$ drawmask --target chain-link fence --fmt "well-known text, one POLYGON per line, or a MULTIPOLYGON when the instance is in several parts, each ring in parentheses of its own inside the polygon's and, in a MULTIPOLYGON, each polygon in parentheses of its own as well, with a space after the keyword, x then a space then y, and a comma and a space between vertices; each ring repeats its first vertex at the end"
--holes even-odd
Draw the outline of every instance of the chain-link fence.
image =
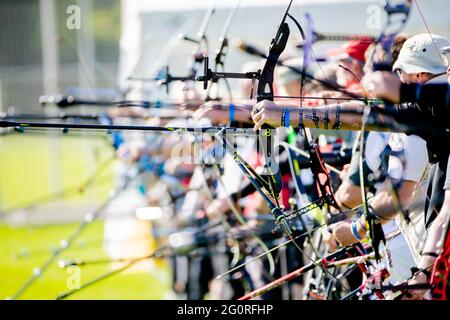
POLYGON ((5 112, 10 106, 15 106, 16 112, 39 112, 38 97, 45 92, 46 82, 50 83, 51 93, 56 94, 64 91, 69 87, 84 87, 88 92, 97 87, 115 88, 116 84, 117 64, 119 52, 120 24, 120 0, 57 0, 1 0, 0 5, 0 109, 5 112), (76 18, 80 18, 80 24, 76 23, 76 18))

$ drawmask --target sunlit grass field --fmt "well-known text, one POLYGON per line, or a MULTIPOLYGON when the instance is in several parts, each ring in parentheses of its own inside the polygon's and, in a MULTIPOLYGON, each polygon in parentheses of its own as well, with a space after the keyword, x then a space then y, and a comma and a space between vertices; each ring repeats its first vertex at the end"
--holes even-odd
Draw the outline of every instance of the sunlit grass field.
MULTIPOLYGON (((45 262, 59 243, 63 239, 76 228, 76 224, 40 227, 14 228, 6 226, 0 226, 0 240, 2 248, 0 263, 0 298, 4 299, 13 295, 31 274, 35 267, 45 262)), ((165 294, 169 289, 169 274, 163 263, 157 263, 156 266, 151 266, 147 271, 134 271, 117 274, 73 295, 68 299, 163 299, 165 294)), ((20 298, 25 299, 54 299, 59 294, 68 290, 68 283, 72 274, 65 269, 59 268, 55 262, 20 298)), ((73 247, 62 254, 61 258, 89 260, 107 258, 102 248, 103 223, 97 222, 87 228, 85 233, 75 243, 73 247)), ((80 278, 81 284, 117 267, 110 264, 104 265, 94 265, 81 268, 80 278)))
MULTIPOLYGON (((69 136, 36 134, 30 133, 17 134, 0 137, 0 207, 3 211, 23 206, 35 202, 35 200, 48 195, 54 195, 63 190, 73 186, 81 186, 86 179, 95 171, 97 167, 107 160, 112 158, 113 150, 106 135, 88 134, 84 137, 73 137, 69 136)), ((93 188, 82 194, 73 192, 57 200, 64 200, 68 205, 72 202, 81 203, 98 203, 105 199, 112 185, 113 179, 112 160, 110 166, 103 171, 101 176, 92 184, 93 188)))
MULTIPOLYGON (((107 163, 93 183, 82 193, 72 192, 57 200, 74 209, 79 204, 99 205, 106 197, 113 184, 113 175, 114 161, 108 163, 108 159, 112 157, 113 151, 106 140, 89 136, 85 138, 32 136, 26 134, 0 137, 0 202, 1 212, 14 208, 18 208, 73 186, 81 186, 100 164, 107 163)), ((34 269, 48 259, 54 249, 77 228, 79 222, 73 221, 51 223, 51 218, 41 224, 27 223, 18 226, 7 224, 4 215, 0 221, 0 299, 11 297, 31 275, 34 269)), ((141 268, 116 275, 73 295, 69 299, 163 299, 170 285, 168 268, 160 261, 154 262, 141 268)), ((100 220, 88 226, 68 250, 63 252, 60 258, 91 260, 108 258, 103 249, 103 222, 100 220)), ((70 275, 66 269, 61 269, 57 264, 57 260, 20 298, 24 299, 53 299, 60 293, 67 291, 70 275)), ((82 284, 118 266, 110 264, 81 267, 80 279, 82 284)), ((39 215, 39 206, 44 204, 37 203, 35 215, 39 215)), ((56 214, 64 215, 64 211, 56 214)))

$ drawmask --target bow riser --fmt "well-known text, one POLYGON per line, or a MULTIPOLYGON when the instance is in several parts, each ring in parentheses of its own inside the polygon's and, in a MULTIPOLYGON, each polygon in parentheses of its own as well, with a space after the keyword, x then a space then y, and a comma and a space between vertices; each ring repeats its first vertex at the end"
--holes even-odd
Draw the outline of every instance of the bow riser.
POLYGON ((274 71, 280 56, 285 49, 290 33, 289 25, 284 22, 280 27, 276 37, 272 40, 272 44, 270 48, 266 63, 262 71, 259 79, 257 91, 258 95, 257 100, 259 102, 264 100, 268 100, 273 101, 274 92, 273 88, 274 76, 274 71))

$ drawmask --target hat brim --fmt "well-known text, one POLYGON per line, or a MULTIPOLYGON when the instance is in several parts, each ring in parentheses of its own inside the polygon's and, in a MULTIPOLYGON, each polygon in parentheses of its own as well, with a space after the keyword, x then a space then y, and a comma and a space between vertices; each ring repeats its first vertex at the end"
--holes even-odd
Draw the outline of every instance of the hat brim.
POLYGON ((411 73, 409 74, 416 73, 423 73, 440 74, 446 72, 446 67, 445 69, 436 67, 437 68, 429 67, 424 67, 409 63, 405 62, 398 63, 396 62, 393 67, 393 71, 399 69, 406 73, 411 73))

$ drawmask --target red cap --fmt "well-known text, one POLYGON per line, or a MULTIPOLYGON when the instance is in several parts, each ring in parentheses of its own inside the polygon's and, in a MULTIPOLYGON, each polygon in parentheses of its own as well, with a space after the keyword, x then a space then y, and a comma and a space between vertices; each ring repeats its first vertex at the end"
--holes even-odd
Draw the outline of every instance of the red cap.
POLYGON ((343 59, 350 57, 354 59, 358 60, 364 63, 365 61, 365 53, 367 49, 372 42, 368 41, 355 40, 344 44, 344 45, 337 49, 327 51, 328 55, 336 58, 343 59))

